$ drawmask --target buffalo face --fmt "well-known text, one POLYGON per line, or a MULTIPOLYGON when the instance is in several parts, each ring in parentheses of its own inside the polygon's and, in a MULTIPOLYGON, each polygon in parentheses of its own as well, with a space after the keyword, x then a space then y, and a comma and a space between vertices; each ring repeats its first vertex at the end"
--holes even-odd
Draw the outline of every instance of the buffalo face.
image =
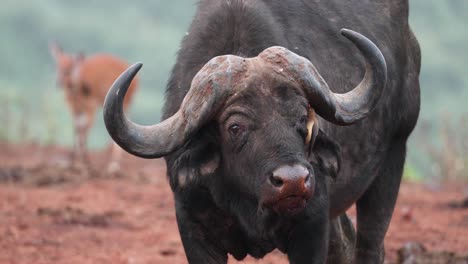
MULTIPOLYGON (((310 164, 321 164, 320 168, 327 168, 327 161, 319 154, 309 152, 314 142, 321 134, 313 117, 315 112, 326 120, 337 125, 349 125, 367 116, 377 103, 386 84, 386 64, 380 50, 368 39, 358 33, 348 30, 342 30, 342 34, 354 43, 366 58, 366 73, 361 83, 346 94, 334 94, 310 61, 282 47, 270 47, 252 59, 231 55, 217 56, 202 67, 193 79, 190 88, 176 113, 160 123, 152 126, 141 126, 128 120, 123 112, 123 104, 125 93, 142 64, 134 64, 118 78, 108 93, 104 104, 104 120, 108 131, 114 140, 125 150, 137 156, 147 158, 157 158, 169 155, 197 140, 195 136, 210 123, 217 122, 220 136, 220 154, 213 167, 222 170, 222 175, 242 192, 258 201, 260 206, 269 208, 281 214, 296 214, 304 209, 309 198, 313 196, 318 176, 310 164), (316 161, 309 162, 310 157, 316 161)), ((318 146, 325 154, 328 147, 322 142, 318 146)), ((204 165, 200 163, 201 171, 204 165)))
POLYGON ((233 188, 239 188, 241 192, 248 193, 258 201, 260 206, 272 209, 278 213, 285 214, 294 214, 301 211, 305 206, 307 201, 313 194, 315 186, 315 180, 314 171, 307 158, 308 115, 310 111, 308 103, 302 91, 296 87, 289 87, 283 83, 275 83, 262 76, 256 74, 242 83, 245 87, 242 91, 232 96, 226 103, 217 120, 220 136, 222 157, 228 157, 221 160, 224 174, 234 184, 233 188))

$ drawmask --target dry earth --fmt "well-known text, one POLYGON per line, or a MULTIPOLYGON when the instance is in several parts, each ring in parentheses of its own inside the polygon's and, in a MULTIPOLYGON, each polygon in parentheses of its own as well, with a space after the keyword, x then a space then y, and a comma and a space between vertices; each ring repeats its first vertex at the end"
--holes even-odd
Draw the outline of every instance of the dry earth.
MULTIPOLYGON (((0 263, 30 264, 53 263, 127 263, 131 264, 156 263, 186 263, 176 224, 172 195, 165 177, 165 165, 163 160, 144 160, 126 156, 119 174, 110 179, 98 168, 103 168, 108 153, 104 151, 92 154, 94 170, 90 174, 81 168, 70 168, 67 157, 69 150, 56 147, 41 147, 36 145, 16 146, 0 143, 0 263)), ((397 263, 397 250, 406 245, 406 250, 418 248, 419 244, 406 244, 412 242, 422 243, 428 250, 420 256, 412 255, 403 263, 463 263, 468 264, 468 208, 463 202, 466 197, 467 184, 430 185, 403 183, 395 212, 386 240, 387 263, 397 263)), ((287 263, 285 256, 278 252, 273 252, 263 259, 257 261, 249 259, 242 263, 287 263)), ((354 212, 351 208, 349 213, 354 220, 354 212)), ((238 263, 230 258, 230 263, 238 263)))

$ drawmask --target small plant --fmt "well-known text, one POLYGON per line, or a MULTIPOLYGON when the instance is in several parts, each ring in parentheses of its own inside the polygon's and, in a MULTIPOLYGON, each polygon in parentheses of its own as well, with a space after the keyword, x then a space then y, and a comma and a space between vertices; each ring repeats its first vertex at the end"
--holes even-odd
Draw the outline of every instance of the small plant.
POLYGON ((30 121, 31 115, 30 106, 24 97, 20 97, 18 101, 19 113, 19 117, 18 115, 16 130, 18 131, 17 135, 19 136, 19 141, 22 142, 27 142, 31 140, 30 125, 31 119, 30 121))
POLYGON ((55 118, 54 112, 50 104, 48 104, 47 99, 43 98, 41 107, 42 109, 41 114, 44 120, 45 128, 45 134, 44 143, 48 145, 54 145, 57 143, 58 129, 57 122, 55 118))
POLYGON ((436 131, 434 140, 426 139, 425 149, 432 164, 431 167, 431 176, 442 180, 455 181, 466 179, 468 179, 468 116, 463 116, 458 118, 454 118, 446 114, 442 119, 440 127, 436 131))
POLYGON ((10 140, 10 135, 12 115, 11 111, 10 104, 9 96, 4 95, 0 95, 0 140, 2 141, 9 142, 10 140))

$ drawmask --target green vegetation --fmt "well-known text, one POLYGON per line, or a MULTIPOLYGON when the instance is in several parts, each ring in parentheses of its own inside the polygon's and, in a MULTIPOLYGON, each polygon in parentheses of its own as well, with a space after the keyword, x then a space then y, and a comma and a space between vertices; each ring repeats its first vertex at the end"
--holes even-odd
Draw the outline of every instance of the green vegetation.
POLYGON ((431 0, 410 0, 410 24, 420 44, 422 52, 421 87, 421 96, 422 100, 420 118, 414 133, 411 137, 408 154, 408 162, 417 174, 428 177, 445 178, 450 178, 454 170, 460 170, 458 177, 468 178, 468 168, 463 168, 465 163, 459 161, 468 159, 468 137, 465 120, 468 115, 468 108, 466 104, 468 97, 468 51, 467 47, 468 39, 468 1, 462 0, 445 0, 441 1, 431 0), (452 142, 457 142, 459 146, 447 145, 447 131, 451 131, 450 137, 452 142), (446 157, 455 157, 456 161, 448 162, 446 157), (465 151, 461 151, 462 145, 465 151))
MULTIPOLYGON (((70 115, 64 101, 62 92, 56 84, 54 63, 48 51, 49 42, 56 41, 67 51, 74 53, 82 51, 86 54, 105 52, 116 54, 130 62, 142 61, 145 65, 141 76, 142 86, 135 99, 131 114, 133 119, 143 123, 153 123, 160 119, 159 112, 162 106, 166 81, 176 55, 180 41, 184 35, 195 9, 195 1, 175 1, 169 4, 165 1, 140 1, 106 0, 94 1, 90 0, 76 1, 47 0, 43 1, 27 0, 5 0, 0 11, 0 33, 3 40, 0 44, 0 97, 5 98, 22 97, 31 110, 30 123, 31 137, 42 142, 72 144, 72 135, 70 115)), ((95 127, 91 133, 90 146, 101 147, 109 142, 109 138, 100 119, 100 115, 96 117, 95 127)), ((9 131, 13 131, 19 127, 14 117, 8 117, 11 121, 9 131)), ((9 139, 16 141, 24 140, 18 134, 10 133, 9 139)), ((6 115, 17 111, 10 111, 6 115)))
MULTIPOLYGON (((71 52, 83 51, 87 54, 105 51, 116 54, 130 62, 142 61, 145 65, 141 76, 142 84, 131 109, 131 118, 146 125, 159 120, 164 96, 164 88, 181 40, 185 33, 195 9, 195 0, 174 1, 152 0, 129 1, 119 0, 90 0, 74 1, 52 0, 3 0, 0 12, 0 59, 0 139, 14 141, 36 140, 44 143, 71 144, 72 136, 70 115, 64 103, 62 91, 56 86, 54 63, 48 51, 48 45, 52 40, 60 43, 65 50, 71 52)), ((464 105, 468 98, 468 29, 468 0, 410 0, 410 23, 422 47, 423 63, 421 76, 422 96, 422 110, 419 124, 411 139, 406 176, 419 179, 423 175, 434 174, 433 163, 438 161, 429 154, 428 147, 442 151, 443 140, 440 127, 449 123, 457 131, 459 117, 467 114, 468 108, 464 105), (439 122, 448 118, 454 122, 439 122)), ((91 133, 90 144, 99 149, 110 141, 98 114, 96 118, 96 125, 91 133)), ((466 145, 467 134, 454 134, 466 145)), ((466 153, 462 153, 460 159, 466 160, 466 153)))

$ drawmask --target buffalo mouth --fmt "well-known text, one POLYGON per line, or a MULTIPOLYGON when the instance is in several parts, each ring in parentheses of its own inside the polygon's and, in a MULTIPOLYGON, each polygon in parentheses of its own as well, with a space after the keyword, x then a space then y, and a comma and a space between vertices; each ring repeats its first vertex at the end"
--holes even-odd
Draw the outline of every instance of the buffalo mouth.
POLYGON ((273 201, 264 202, 264 206, 272 210, 278 214, 283 215, 289 216, 293 216, 303 212, 307 205, 308 197, 303 195, 291 195, 286 197, 282 197, 273 201))

